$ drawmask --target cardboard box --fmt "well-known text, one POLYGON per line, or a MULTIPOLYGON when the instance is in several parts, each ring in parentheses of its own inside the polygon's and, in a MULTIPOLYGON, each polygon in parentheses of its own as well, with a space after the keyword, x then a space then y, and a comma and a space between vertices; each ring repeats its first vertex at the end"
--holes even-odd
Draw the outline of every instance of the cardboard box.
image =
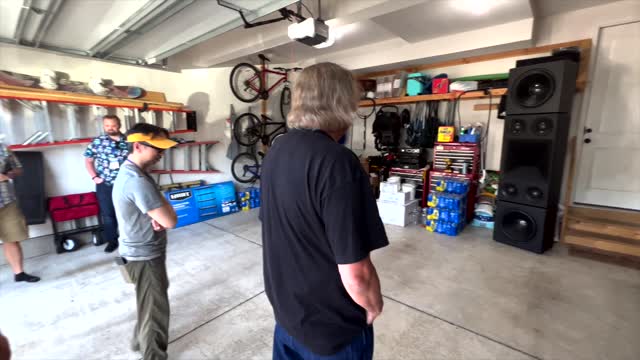
POLYGON ((405 205, 401 205, 379 201, 377 203, 380 217, 383 223, 386 224, 400 226, 404 227, 405 226, 413 221, 412 217, 418 214, 416 211, 418 207, 419 200, 414 200, 405 205))
POLYGON ((405 205, 414 200, 411 196, 411 191, 406 192, 402 191, 393 193, 389 192, 381 192, 380 194, 379 201, 391 203, 399 205, 405 205))

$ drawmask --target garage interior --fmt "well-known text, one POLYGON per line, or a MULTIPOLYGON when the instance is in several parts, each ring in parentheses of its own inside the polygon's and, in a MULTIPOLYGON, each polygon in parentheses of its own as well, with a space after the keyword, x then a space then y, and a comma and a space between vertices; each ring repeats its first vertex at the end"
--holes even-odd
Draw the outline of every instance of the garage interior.
POLYGON ((150 173, 179 214, 178 227, 168 232, 167 265, 171 311, 168 354, 171 359, 270 359, 275 321, 263 284, 262 227, 260 220, 260 162, 277 136, 286 132, 287 90, 295 85, 299 70, 320 62, 334 62, 355 73, 363 92, 353 126, 341 143, 355 153, 368 174, 390 245, 371 253, 380 278, 385 308, 375 323, 375 359, 636 359, 640 358, 640 150, 636 140, 640 132, 640 1, 475 0, 340 1, 242 0, 9 0, 0 2, 0 141, 26 164, 35 157, 37 165, 25 165, 25 176, 38 179, 14 183, 29 226, 29 238, 21 242, 27 270, 43 278, 36 284, 17 283, 4 257, 0 259, 0 330, 9 340, 14 359, 141 359, 128 345, 136 317, 135 294, 113 262, 116 253, 106 254, 98 244, 102 222, 97 215, 75 219, 56 218, 52 199, 96 191, 81 156, 93 137, 101 135, 103 115, 119 115, 125 131, 139 121, 166 127, 179 144, 150 173), (536 86, 526 83, 525 94, 519 90, 529 71, 548 75, 556 105, 518 105, 539 100, 536 86), (194 199, 213 188, 232 194, 206 215, 194 199), (321 19, 329 28, 326 39, 302 39, 302 20, 321 19), (256 90, 235 86, 241 70, 263 74, 266 67, 272 71, 256 90), (525 171, 533 166, 542 170, 544 201, 526 184, 536 177, 525 171), (272 122, 253 140, 242 133, 248 122, 272 122), (528 129, 548 137, 521 139, 528 129), (177 211, 190 200, 196 213, 177 211), (541 125, 530 118, 552 119, 541 125), (448 208, 444 199, 459 201, 448 208), (381 130, 376 123, 394 127, 381 130))

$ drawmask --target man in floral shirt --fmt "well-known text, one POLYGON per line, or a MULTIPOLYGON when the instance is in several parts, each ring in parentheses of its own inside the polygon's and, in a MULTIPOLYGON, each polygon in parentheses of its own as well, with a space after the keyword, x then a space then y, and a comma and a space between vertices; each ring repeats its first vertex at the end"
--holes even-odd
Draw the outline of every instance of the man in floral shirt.
POLYGON ((105 247, 105 252, 110 253, 118 248, 118 225, 112 199, 113 184, 118 174, 121 165, 126 159, 128 155, 128 150, 125 136, 121 132, 121 123, 119 118, 114 115, 108 115, 103 117, 103 123, 104 135, 95 138, 89 145, 84 153, 85 158, 85 165, 89 174, 96 185, 96 191, 104 227, 103 236, 103 240, 109 244, 105 247))

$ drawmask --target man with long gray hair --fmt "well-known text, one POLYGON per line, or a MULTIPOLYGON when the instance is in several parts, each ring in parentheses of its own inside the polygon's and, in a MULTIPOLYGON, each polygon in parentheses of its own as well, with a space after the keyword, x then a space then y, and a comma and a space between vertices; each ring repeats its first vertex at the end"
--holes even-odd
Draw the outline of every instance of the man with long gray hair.
POLYGON ((389 244, 367 176, 354 153, 337 142, 351 126, 357 108, 359 90, 351 72, 333 63, 320 63, 307 68, 297 77, 292 96, 292 108, 288 116, 290 131, 276 141, 263 162, 261 181, 263 202, 260 210, 263 238, 264 277, 267 295, 273 308, 276 320, 273 359, 372 359, 374 337, 372 324, 383 308, 379 279, 370 258, 371 251, 389 244))

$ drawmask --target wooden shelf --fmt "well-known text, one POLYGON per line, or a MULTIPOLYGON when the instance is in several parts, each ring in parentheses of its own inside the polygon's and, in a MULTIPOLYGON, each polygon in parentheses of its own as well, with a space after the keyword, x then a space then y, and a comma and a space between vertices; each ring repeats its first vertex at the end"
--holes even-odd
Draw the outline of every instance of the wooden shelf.
MULTIPOLYGON (((91 142, 93 138, 86 138, 88 139, 83 139, 64 141, 58 141, 51 143, 40 143, 24 145, 20 144, 10 145, 9 144, 8 149, 13 150, 22 150, 40 148, 44 148, 64 146, 83 144, 87 144, 91 142)), ((177 130, 170 133, 172 135, 190 133, 195 133, 195 130, 186 129, 181 130, 177 130)), ((191 145, 208 144, 215 144, 219 141, 210 141, 206 142, 187 143, 178 145, 179 146, 191 145)))
POLYGON ((156 102, 137 99, 129 99, 80 93, 76 93, 61 91, 4 85, 0 85, 0 98, 52 102, 81 105, 94 105, 108 107, 113 107, 137 109, 143 108, 144 104, 148 104, 149 110, 181 112, 190 112, 191 110, 185 109, 183 103, 165 102, 156 102))
MULTIPOLYGON (((459 93, 433 94, 427 95, 409 96, 388 98, 376 99, 375 101, 375 105, 392 105, 414 103, 423 101, 446 100, 455 100, 459 95, 461 99, 475 99, 486 98, 490 97, 483 92, 485 91, 472 91, 474 92, 469 92, 460 96, 459 93)), ((506 94, 507 90, 506 88, 496 89, 490 90, 491 96, 496 97, 506 94)), ((360 107, 372 106, 371 101, 361 101, 359 104, 360 107)))
POLYGON ((394 75, 400 72, 412 73, 435 69, 488 61, 532 55, 538 54, 542 55, 550 53, 553 49, 569 47, 579 47, 581 51, 579 68, 576 83, 576 91, 583 91, 587 84, 588 80, 588 72, 592 42, 591 38, 572 41, 512 50, 461 58, 450 60, 435 62, 419 66, 412 66, 389 70, 359 74, 357 79, 369 79, 382 76, 394 75))
POLYGON ((90 143, 93 139, 79 139, 77 140, 61 141, 50 143, 40 143, 24 145, 20 144, 13 145, 9 145, 7 149, 14 150, 22 150, 38 148, 56 147, 61 146, 75 145, 82 144, 86 144, 90 143))
POLYGON ((216 170, 210 170, 206 171, 198 170, 151 170, 151 173, 160 174, 211 174, 220 173, 220 171, 216 170))
POLYGON ((176 146, 177 147, 195 146, 200 145, 214 145, 219 143, 219 141, 201 141, 197 142, 190 142, 182 143, 176 146))
POLYGON ((172 132, 170 132, 170 135, 174 135, 190 133, 196 133, 196 131, 195 130, 187 129, 182 129, 180 130, 176 130, 172 132))

